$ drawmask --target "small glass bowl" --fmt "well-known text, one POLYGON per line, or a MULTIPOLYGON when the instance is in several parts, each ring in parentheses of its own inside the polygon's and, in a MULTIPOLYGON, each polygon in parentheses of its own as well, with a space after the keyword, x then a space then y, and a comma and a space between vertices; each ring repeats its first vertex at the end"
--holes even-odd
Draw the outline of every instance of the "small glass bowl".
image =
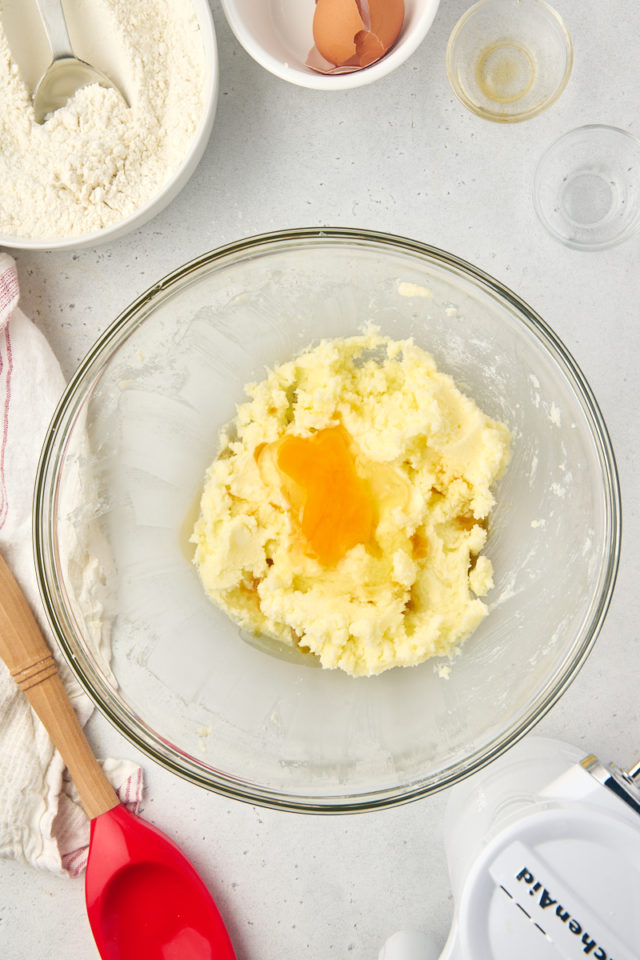
POLYGON ((465 13, 454 27, 447 46, 446 63, 449 80, 456 95, 465 106, 485 119, 504 123, 521 121, 537 115, 555 101, 566 87, 573 65, 573 49, 570 36, 562 19, 544 0, 480 0, 465 13))
POLYGON ((539 219, 551 235, 566 245, 581 250, 605 249, 622 242, 632 235, 640 222, 640 141, 623 129, 605 125, 586 125, 569 131, 551 145, 539 160, 534 179, 534 206, 539 219))

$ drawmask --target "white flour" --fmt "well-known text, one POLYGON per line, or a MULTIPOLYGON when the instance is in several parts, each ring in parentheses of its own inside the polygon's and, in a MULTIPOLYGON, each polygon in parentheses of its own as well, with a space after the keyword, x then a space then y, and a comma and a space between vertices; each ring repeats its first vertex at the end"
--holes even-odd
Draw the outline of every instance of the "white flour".
MULTIPOLYGON (((205 70, 203 44, 190 0, 92 0, 85 26, 95 49, 102 52, 103 62, 95 65, 122 83, 131 106, 127 107, 114 91, 94 85, 79 90, 69 103, 39 126, 34 119, 30 89, 23 78, 25 67, 15 62, 4 27, 0 27, 0 234, 20 238, 48 239, 86 234, 122 220, 155 196, 186 155, 202 113, 205 70)), ((73 13, 82 27, 83 3, 66 2, 72 38, 73 13)), ((76 45, 75 54, 89 60, 90 56, 76 45)), ((0 17, 5 4, 0 0, 0 17)))

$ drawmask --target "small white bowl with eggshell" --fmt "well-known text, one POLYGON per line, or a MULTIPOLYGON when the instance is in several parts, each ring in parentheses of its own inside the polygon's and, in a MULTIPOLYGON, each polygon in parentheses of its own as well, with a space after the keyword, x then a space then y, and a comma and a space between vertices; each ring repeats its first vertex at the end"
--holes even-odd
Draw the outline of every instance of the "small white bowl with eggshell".
POLYGON ((220 0, 229 24, 238 41, 255 60, 271 73, 296 85, 319 90, 344 90, 368 84, 388 74, 407 60, 424 39, 432 24, 439 5, 439 0, 220 0))

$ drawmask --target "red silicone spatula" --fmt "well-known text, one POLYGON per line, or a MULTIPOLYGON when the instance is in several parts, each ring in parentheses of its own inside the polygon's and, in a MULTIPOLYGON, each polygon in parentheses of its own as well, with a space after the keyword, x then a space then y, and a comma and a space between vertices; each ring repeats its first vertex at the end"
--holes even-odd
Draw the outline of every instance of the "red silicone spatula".
POLYGON ((0 556, 0 655, 33 707, 63 757, 92 825, 85 886, 87 912, 94 937, 102 960, 236 960, 224 923, 207 888, 185 856, 165 835, 127 810, 120 802, 92 752, 61 681, 53 657, 21 591, 4 560, 0 556))

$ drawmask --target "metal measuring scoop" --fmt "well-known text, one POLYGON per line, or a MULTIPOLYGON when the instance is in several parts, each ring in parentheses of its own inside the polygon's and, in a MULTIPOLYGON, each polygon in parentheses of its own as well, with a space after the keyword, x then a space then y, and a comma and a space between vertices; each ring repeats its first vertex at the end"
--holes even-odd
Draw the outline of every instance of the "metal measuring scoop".
POLYGON ((36 0, 52 52, 52 62, 38 82, 33 93, 33 104, 36 122, 42 124, 47 115, 65 105, 77 90, 86 85, 97 83, 104 87, 113 89, 127 102, 121 90, 104 74, 86 62, 77 58, 73 54, 61 0, 36 0))

